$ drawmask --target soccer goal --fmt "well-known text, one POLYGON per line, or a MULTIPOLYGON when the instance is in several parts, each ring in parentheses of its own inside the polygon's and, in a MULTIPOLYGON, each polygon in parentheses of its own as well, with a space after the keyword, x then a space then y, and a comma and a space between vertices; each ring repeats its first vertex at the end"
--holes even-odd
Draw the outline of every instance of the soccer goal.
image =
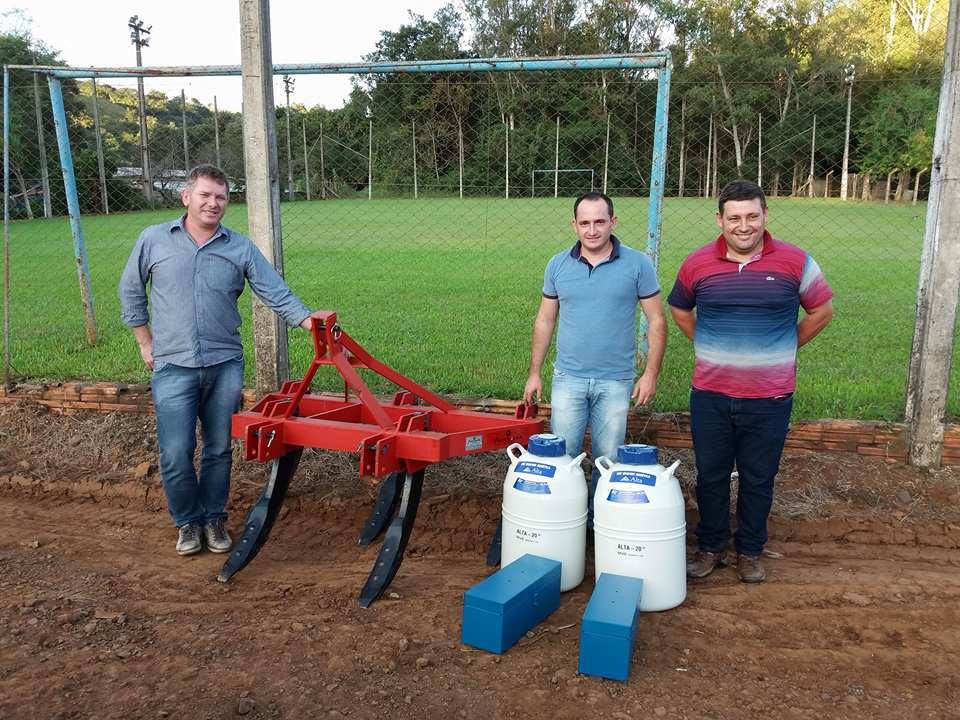
POLYGON ((573 168, 565 169, 553 168, 553 169, 531 170, 531 198, 536 197, 539 191, 542 197, 552 189, 553 197, 561 195, 577 195, 595 190, 595 171, 591 168, 573 168))

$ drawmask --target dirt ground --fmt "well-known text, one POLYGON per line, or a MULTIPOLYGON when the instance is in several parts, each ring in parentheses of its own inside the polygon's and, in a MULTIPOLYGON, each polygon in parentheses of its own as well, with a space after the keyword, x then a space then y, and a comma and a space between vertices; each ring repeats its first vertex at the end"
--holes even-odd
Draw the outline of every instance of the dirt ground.
MULTIPOLYGON (((784 460, 771 527, 767 583, 744 586, 729 567, 689 586, 686 603, 671 611, 642 615, 629 682, 621 683, 577 675, 579 622, 592 588, 592 564, 582 586, 562 596, 560 609, 501 657, 459 643, 463 592, 488 574, 482 558, 498 515, 505 456, 479 457, 431 467, 407 557, 386 597, 364 611, 356 599, 378 549, 358 547, 355 539, 372 503, 376 487, 357 479, 354 457, 307 452, 283 513, 263 553, 226 586, 214 580, 224 556, 177 557, 156 469, 151 417, 89 414, 61 417, 30 407, 0 406, 0 719, 41 718, 620 718, 960 718, 960 471, 923 474, 906 466, 844 455, 789 456, 784 460)), ((262 465, 237 463, 229 525, 236 534, 265 477, 262 465)), ((681 479, 689 498, 694 469, 688 452, 663 452, 662 459, 682 458, 681 479)), ((696 523, 695 505, 689 500, 688 529, 696 523)))

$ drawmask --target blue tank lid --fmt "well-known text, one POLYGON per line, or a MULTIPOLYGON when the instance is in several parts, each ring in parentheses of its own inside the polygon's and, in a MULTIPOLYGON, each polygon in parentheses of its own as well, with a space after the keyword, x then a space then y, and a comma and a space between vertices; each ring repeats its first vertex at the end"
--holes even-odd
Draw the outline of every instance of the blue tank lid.
POLYGON ((645 465, 655 465, 658 463, 657 456, 657 447, 643 444, 625 444, 618 447, 618 462, 622 464, 645 465))
POLYGON ((558 457, 563 456, 566 452, 566 444, 564 438, 550 433, 543 433, 530 436, 528 443, 528 451, 533 454, 542 457, 558 457))

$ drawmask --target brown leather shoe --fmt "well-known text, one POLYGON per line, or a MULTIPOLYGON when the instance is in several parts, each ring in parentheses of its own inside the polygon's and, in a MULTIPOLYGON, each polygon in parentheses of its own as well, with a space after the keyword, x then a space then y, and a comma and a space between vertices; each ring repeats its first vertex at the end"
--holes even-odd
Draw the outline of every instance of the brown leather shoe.
POLYGON ((764 581, 766 577, 766 572, 762 564, 759 556, 752 556, 741 554, 738 557, 737 569, 739 578, 742 582, 749 583, 759 583, 764 581))
POLYGON ((703 578, 709 576, 716 568, 726 564, 722 552, 717 553, 706 551, 698 550, 691 559, 687 560, 686 569, 687 576, 691 578, 703 578))

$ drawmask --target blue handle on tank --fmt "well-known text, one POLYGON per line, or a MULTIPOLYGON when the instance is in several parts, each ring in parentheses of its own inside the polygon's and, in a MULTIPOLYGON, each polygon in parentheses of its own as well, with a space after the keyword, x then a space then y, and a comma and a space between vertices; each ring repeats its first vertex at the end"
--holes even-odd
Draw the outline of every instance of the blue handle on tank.
POLYGON ((625 444, 618 447, 618 462, 622 464, 643 465, 655 465, 658 463, 657 454, 657 447, 643 444, 625 444))
POLYGON ((542 457, 559 457, 565 455, 566 451, 566 444, 564 438, 553 434, 546 433, 531 435, 528 442, 528 450, 531 454, 542 457))

